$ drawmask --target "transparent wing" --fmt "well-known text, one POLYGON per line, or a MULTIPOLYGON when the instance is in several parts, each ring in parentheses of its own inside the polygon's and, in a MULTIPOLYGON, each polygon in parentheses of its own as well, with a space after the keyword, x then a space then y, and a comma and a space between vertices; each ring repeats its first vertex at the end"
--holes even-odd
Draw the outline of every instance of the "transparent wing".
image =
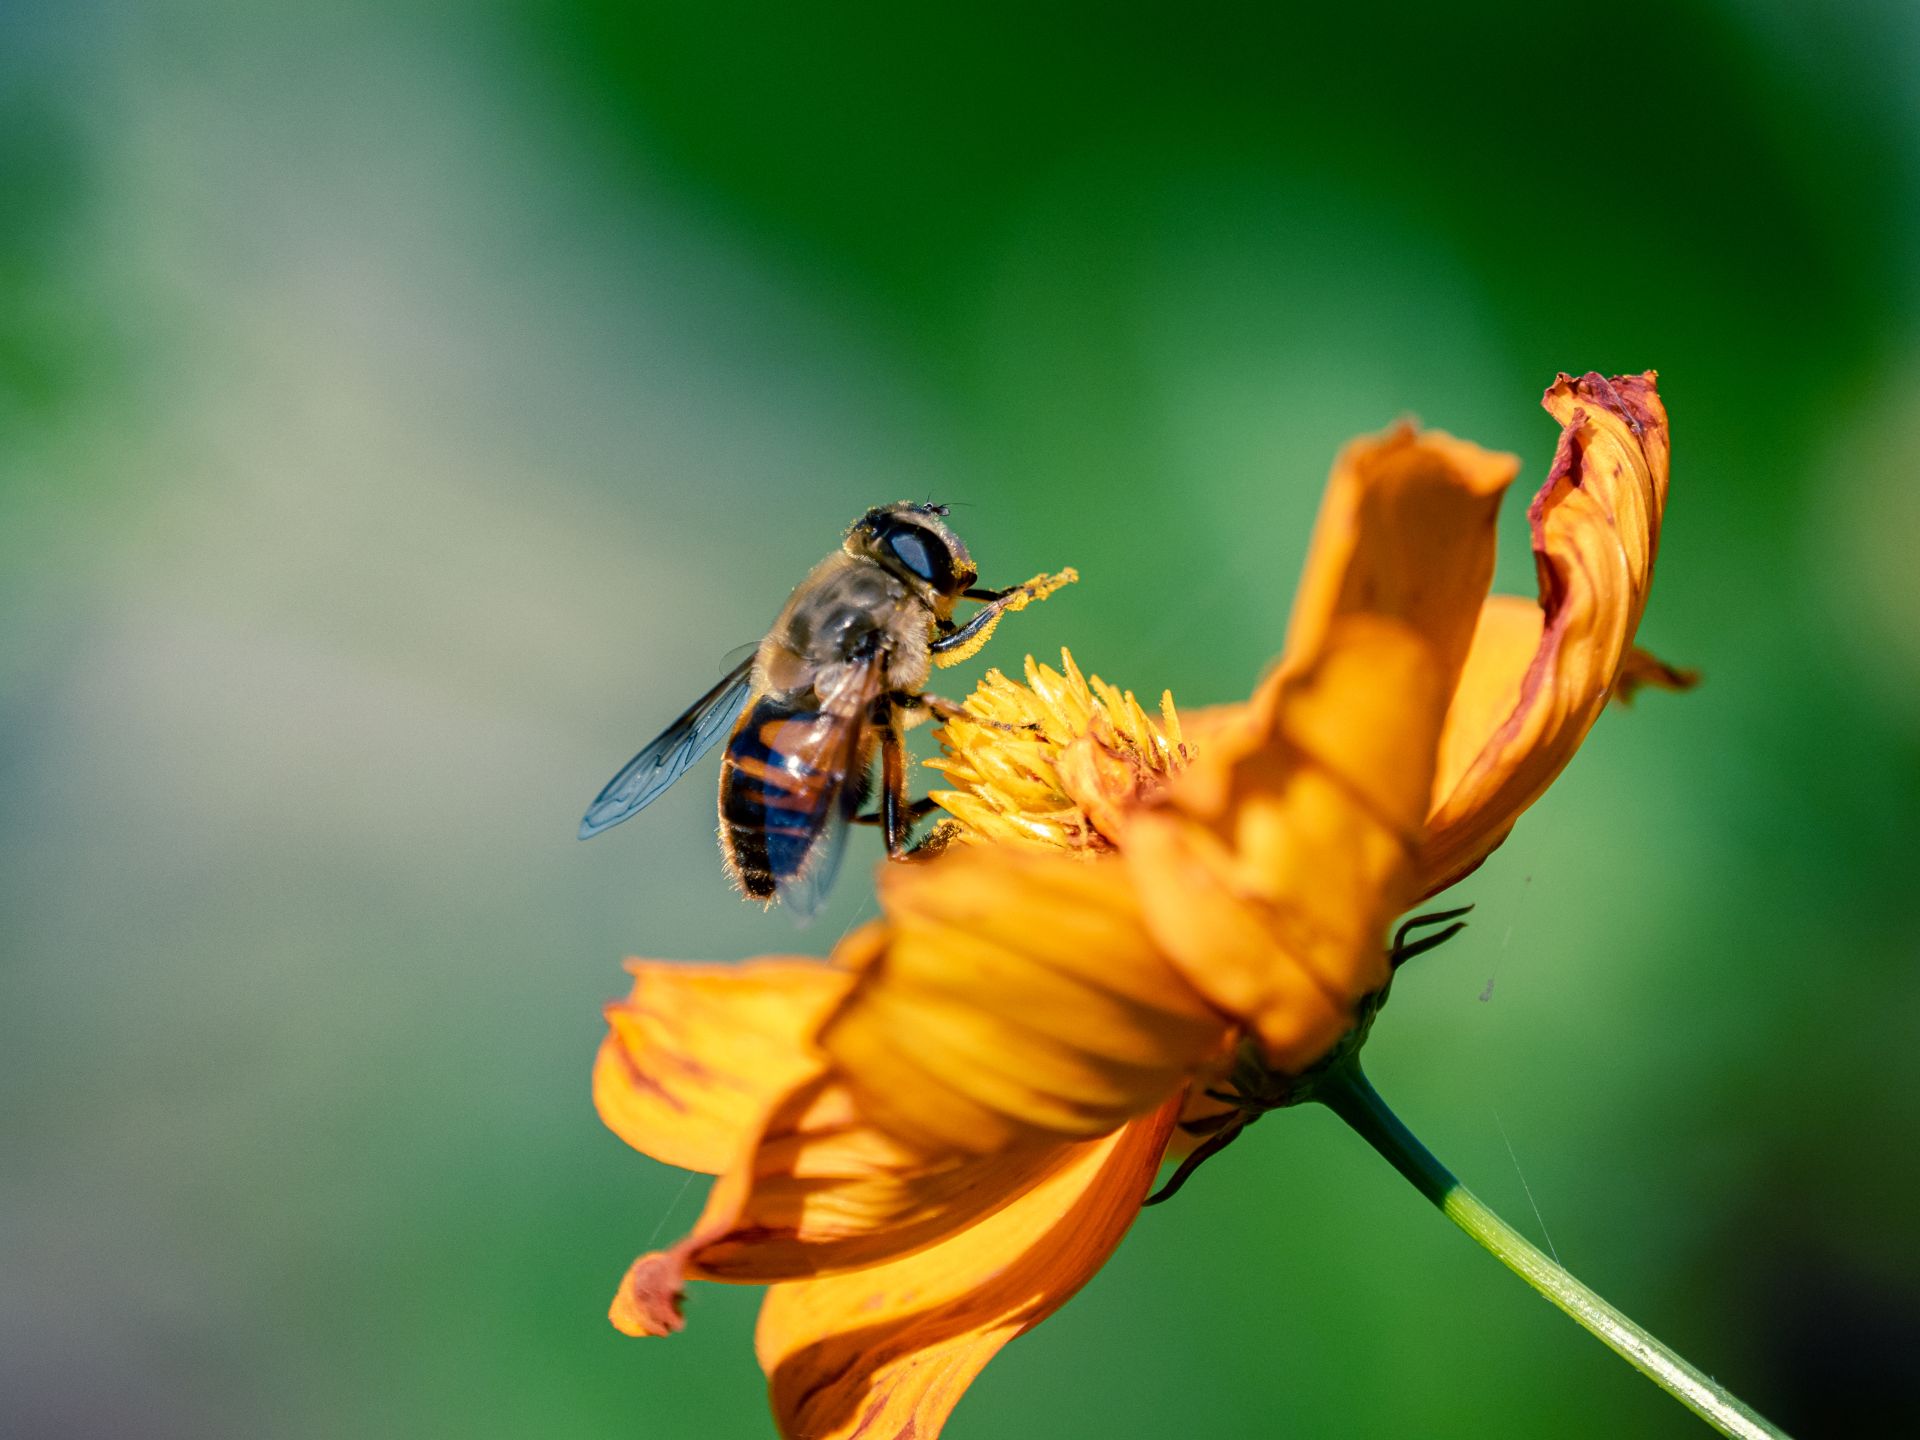
POLYGON ((866 793, 861 772, 870 762, 869 729, 865 721, 866 710, 880 691, 883 669, 878 661, 853 673, 832 704, 856 708, 860 722, 847 725, 842 747, 834 763, 834 790, 829 798, 821 826, 798 873, 778 885, 779 898, 802 924, 822 909, 844 857, 851 823, 866 793))
POLYGON ((859 786, 843 782, 838 793, 833 797, 820 831, 813 841, 805 865, 792 879, 779 885, 779 896, 797 920, 804 922, 811 919, 823 906, 844 856, 854 810, 859 801, 859 786))
POLYGON ((729 732, 752 690, 752 658, 750 654, 618 772, 589 806, 578 832, 581 839, 589 838, 632 817, 673 784, 700 757, 729 732))

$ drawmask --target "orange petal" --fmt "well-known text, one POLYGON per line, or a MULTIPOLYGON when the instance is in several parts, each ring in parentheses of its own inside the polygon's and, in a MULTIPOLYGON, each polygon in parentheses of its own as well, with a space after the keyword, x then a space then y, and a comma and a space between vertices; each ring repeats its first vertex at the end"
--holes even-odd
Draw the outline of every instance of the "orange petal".
POLYGON ((1178 1099, 1106 1138, 1072 1146, 1067 1161, 1027 1194, 964 1233, 906 1260, 828 1278, 775 1286, 762 1308, 756 1343, 781 1435, 791 1440, 845 1440, 896 1437, 935 1440, 962 1393, 1000 1348, 1053 1313, 1097 1271, 1124 1236, 1154 1178, 1179 1107, 1178 1099))
POLYGON ((1414 860, 1430 796, 1441 725, 1492 573, 1495 516, 1516 462, 1443 435, 1400 429, 1347 447, 1329 483, 1282 664, 1257 693, 1250 715, 1221 730, 1172 786, 1169 806, 1134 816, 1123 848, 1151 930, 1193 985, 1218 1007, 1255 1028, 1275 1065, 1294 1071, 1318 1059, 1352 1023, 1357 1001, 1387 979, 1382 937, 1389 919, 1413 899, 1414 860))
POLYGON ((1182 709, 1179 715, 1183 740, 1195 753, 1212 748, 1216 742, 1234 744, 1234 738, 1253 722, 1252 707, 1245 702, 1232 702, 1195 709, 1182 709))
POLYGON ((1535 621, 1523 620, 1522 602, 1500 597, 1481 625, 1448 725, 1422 865, 1422 893, 1434 893, 1478 866, 1567 763, 1620 681, 1647 598, 1668 487, 1670 448, 1667 420, 1651 371, 1635 377, 1560 376, 1542 402, 1563 428, 1550 475, 1528 510, 1541 589, 1535 621))
POLYGON ((926 865, 885 867, 879 884, 885 909, 884 950, 819 1036, 865 1114, 895 1134, 928 1150, 996 1151, 1010 1145, 1098 1136, 1158 1105, 1226 1042, 1225 1022, 1164 959, 1144 926, 1124 868, 1116 861, 978 847, 949 853, 926 865))
POLYGON ((1062 1160, 1059 1145, 1018 1145, 983 1156, 948 1150, 928 1150, 901 1141, 866 1119, 843 1080, 828 1075, 805 1083, 774 1108, 746 1163, 725 1173, 712 1192, 704 1215, 683 1247, 691 1277, 756 1282, 788 1279, 895 1258, 933 1242, 1002 1206, 1062 1160))
POLYGON ((641 1257, 628 1271, 609 1315, 629 1335, 663 1335, 679 1328, 681 1291, 690 1279, 763 1284, 888 1262, 951 1236, 1007 1204, 1072 1157, 1066 1146, 1028 1144, 981 1156, 948 1151, 928 1152, 896 1140, 860 1115, 845 1087, 831 1076, 816 1076, 774 1105, 763 1128, 722 1175, 690 1235, 669 1250, 641 1257))
POLYGON ((1470 650, 1444 726, 1434 788, 1435 798, 1451 794, 1485 745, 1486 739, 1518 705, 1523 678, 1540 646, 1544 615, 1537 601, 1517 596, 1493 595, 1485 603, 1478 619, 1470 650))
POLYGON ((1143 813, 1130 824, 1126 854, 1149 925, 1172 963, 1220 1009, 1247 1022, 1260 1037, 1270 1064, 1296 1074, 1326 1053, 1351 1026, 1359 999, 1384 984, 1388 973, 1380 937, 1395 907, 1382 896, 1381 879, 1406 870, 1405 852, 1392 835, 1367 822, 1349 795, 1315 773, 1296 775, 1277 805, 1298 824, 1303 847, 1320 840, 1341 857, 1330 864, 1323 854, 1307 863, 1326 878, 1325 890, 1304 889, 1292 898, 1262 894, 1266 882, 1248 879, 1231 850, 1207 829, 1173 813, 1143 813))
MULTIPOLYGON (((1267 689, 1310 667, 1334 642, 1331 632, 1350 616, 1372 617, 1402 626, 1430 647, 1463 647, 1492 577, 1494 526, 1500 497, 1518 472, 1518 460, 1437 431, 1422 431, 1403 423, 1378 436, 1354 441, 1343 450, 1330 477, 1296 597, 1281 667, 1267 689)), ((1443 655, 1443 669, 1458 667, 1459 655, 1443 655)))
POLYGON ((648 961, 629 962, 635 983, 628 999, 607 1006, 608 1030, 592 1072, 594 1101, 604 1123, 634 1148, 680 1168, 717 1174, 735 1160, 774 1100, 823 1067, 811 1035, 854 982, 849 972, 815 961, 773 959, 734 966, 686 966, 648 961))

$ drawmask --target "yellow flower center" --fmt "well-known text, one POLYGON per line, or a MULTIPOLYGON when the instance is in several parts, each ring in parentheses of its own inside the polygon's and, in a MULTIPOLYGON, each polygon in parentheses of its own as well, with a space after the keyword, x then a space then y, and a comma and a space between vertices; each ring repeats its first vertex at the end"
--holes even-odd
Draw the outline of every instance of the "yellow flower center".
POLYGON ((1024 686, 992 669, 964 704, 970 718, 949 720, 937 734, 945 754, 925 764, 943 773, 955 788, 932 791, 932 797, 952 818, 937 831, 939 843, 1009 843, 1030 848, 1087 852, 1113 849, 1129 809, 1152 799, 1191 758, 1170 693, 1162 692, 1157 721, 1142 708, 1133 694, 1081 673, 1069 652, 1062 649, 1063 674, 1026 657, 1024 686))

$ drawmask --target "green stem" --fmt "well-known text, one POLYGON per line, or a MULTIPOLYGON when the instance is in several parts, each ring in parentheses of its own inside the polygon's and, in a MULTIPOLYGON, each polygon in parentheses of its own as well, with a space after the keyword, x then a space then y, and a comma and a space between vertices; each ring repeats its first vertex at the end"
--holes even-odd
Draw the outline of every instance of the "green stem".
POLYGON ((1451 1220, 1545 1297, 1718 1431, 1739 1440, 1787 1440, 1786 1435, 1568 1273, 1506 1223, 1457 1180, 1399 1121, 1361 1072, 1357 1060, 1349 1060, 1323 1073, 1313 1095, 1355 1130, 1451 1220))

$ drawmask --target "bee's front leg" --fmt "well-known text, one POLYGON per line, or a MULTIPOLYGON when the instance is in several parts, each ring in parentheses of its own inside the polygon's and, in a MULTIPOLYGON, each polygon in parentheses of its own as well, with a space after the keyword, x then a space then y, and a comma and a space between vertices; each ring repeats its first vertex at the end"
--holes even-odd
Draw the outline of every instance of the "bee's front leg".
POLYGON ((1010 602, 1014 591, 999 594, 961 625, 955 626, 950 622, 943 622, 948 628, 929 642, 929 650, 937 663, 943 667, 959 663, 975 654, 987 641, 1010 602))
POLYGON ((977 653, 987 641, 1002 616, 1011 611, 1023 609, 1029 604, 1046 598, 1063 586, 1078 581, 1077 572, 1070 568, 1054 574, 1043 574, 1002 591, 975 587, 962 592, 965 598, 982 601, 981 608, 962 625, 954 627, 951 621, 942 622, 939 632, 928 647, 937 665, 944 667, 959 663, 977 653))

